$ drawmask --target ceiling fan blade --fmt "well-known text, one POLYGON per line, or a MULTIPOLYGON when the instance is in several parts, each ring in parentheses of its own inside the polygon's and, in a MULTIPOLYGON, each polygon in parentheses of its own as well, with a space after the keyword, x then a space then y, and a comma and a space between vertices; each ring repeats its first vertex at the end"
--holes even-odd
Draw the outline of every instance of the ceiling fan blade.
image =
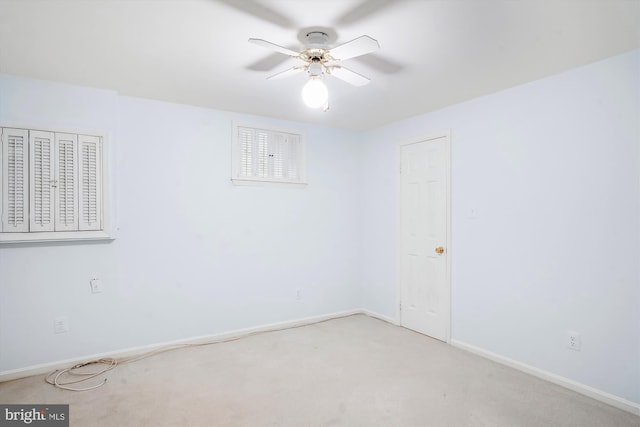
POLYGON ((281 67, 283 63, 295 60, 287 58, 282 55, 278 53, 274 52, 263 58, 259 60, 254 62, 246 67, 247 69, 255 71, 269 71, 274 69, 277 67, 281 67))
POLYGON ((335 65, 335 66, 328 67, 330 74, 346 82, 355 86, 362 86, 367 84, 371 81, 369 78, 362 75, 344 67, 335 65))
POLYGON ((401 0, 363 0, 361 3, 346 12, 338 18, 335 24, 338 26, 343 26, 355 23, 379 12, 392 4, 398 3, 401 0))
POLYGON ((267 76, 267 80, 278 79, 288 77, 297 73, 304 70, 305 66, 296 66, 279 72, 268 77, 267 76))
POLYGON ((266 21, 285 28, 293 28, 293 21, 288 17, 276 11, 253 0, 244 0, 240 1, 236 0, 218 0, 218 1, 243 12, 252 15, 261 20, 266 21))
POLYGON ((377 41, 369 36, 364 35, 329 50, 332 57, 338 60, 343 60, 367 54, 376 50, 380 47, 377 41))
POLYGON ((375 53, 353 59, 360 63, 365 64, 369 67, 381 72, 385 74, 394 74, 399 72, 403 69, 402 65, 394 61, 382 57, 375 53))
POLYGON ((259 46, 267 48, 289 56, 298 57, 300 53, 267 41, 262 39, 250 38, 248 41, 259 46))

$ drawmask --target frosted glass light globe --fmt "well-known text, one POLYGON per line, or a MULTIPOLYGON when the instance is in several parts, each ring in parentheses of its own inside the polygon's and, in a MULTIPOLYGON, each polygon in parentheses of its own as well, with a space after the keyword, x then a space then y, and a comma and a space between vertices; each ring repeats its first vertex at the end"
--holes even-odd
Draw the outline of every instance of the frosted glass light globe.
POLYGON ((328 91, 326 86, 322 80, 316 78, 312 78, 304 85, 302 92, 302 98, 304 102, 308 107, 313 108, 319 108, 323 106, 327 101, 328 97, 328 91))

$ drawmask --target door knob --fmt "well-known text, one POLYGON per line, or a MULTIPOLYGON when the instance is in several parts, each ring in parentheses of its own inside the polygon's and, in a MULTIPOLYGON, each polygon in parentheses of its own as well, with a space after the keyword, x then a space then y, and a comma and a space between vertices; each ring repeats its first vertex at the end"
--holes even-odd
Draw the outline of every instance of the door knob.
POLYGON ((444 247, 440 246, 436 248, 435 251, 438 255, 442 255, 443 254, 445 250, 444 247))

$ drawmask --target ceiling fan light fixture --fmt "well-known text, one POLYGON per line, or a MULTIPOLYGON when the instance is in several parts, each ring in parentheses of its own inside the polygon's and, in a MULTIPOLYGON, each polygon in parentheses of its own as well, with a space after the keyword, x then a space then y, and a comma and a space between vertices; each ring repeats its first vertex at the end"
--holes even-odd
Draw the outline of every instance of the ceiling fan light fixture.
POLYGON ((318 76, 322 75, 323 71, 323 66, 321 62, 319 61, 314 61, 309 64, 309 67, 308 72, 310 76, 318 76))
MULTIPOLYGON (((305 70, 309 74, 309 79, 302 90, 302 100, 308 107, 316 109, 322 108, 325 112, 329 109, 328 96, 328 90, 323 81, 324 75, 332 75, 354 86, 362 86, 369 83, 370 79, 349 69, 342 66, 340 61, 368 54, 380 48, 377 41, 369 36, 363 35, 333 48, 328 47, 330 30, 317 29, 311 29, 304 34, 306 39, 305 48, 298 52, 262 39, 250 38, 248 42, 267 48, 296 59, 304 61, 304 65, 298 65, 270 76, 266 79, 285 77, 305 70)), ((331 37, 335 40, 335 31, 331 37)))
POLYGON ((328 91, 326 86, 322 79, 318 77, 311 77, 308 81, 303 88, 302 93, 302 97, 303 101, 308 107, 313 108, 319 108, 327 104, 328 98, 328 91))

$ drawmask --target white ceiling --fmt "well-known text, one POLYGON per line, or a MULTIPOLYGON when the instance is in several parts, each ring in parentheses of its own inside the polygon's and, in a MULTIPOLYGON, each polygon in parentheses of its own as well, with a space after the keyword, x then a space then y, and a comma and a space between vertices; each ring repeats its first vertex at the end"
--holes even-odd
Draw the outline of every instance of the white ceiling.
POLYGON ((640 0, 629 0, 355 0, 0 0, 0 72, 10 74, 116 90, 121 94, 357 130, 368 129, 517 85, 640 47, 640 0), (373 79, 367 86, 354 87, 334 78, 327 78, 332 108, 326 113, 303 106, 300 96, 304 75, 266 82, 265 77, 291 65, 291 59, 247 42, 249 37, 262 38, 295 50, 301 49, 300 32, 312 26, 328 27, 335 34, 334 46, 366 34, 378 40, 381 47, 377 53, 345 61, 346 66, 373 79))

